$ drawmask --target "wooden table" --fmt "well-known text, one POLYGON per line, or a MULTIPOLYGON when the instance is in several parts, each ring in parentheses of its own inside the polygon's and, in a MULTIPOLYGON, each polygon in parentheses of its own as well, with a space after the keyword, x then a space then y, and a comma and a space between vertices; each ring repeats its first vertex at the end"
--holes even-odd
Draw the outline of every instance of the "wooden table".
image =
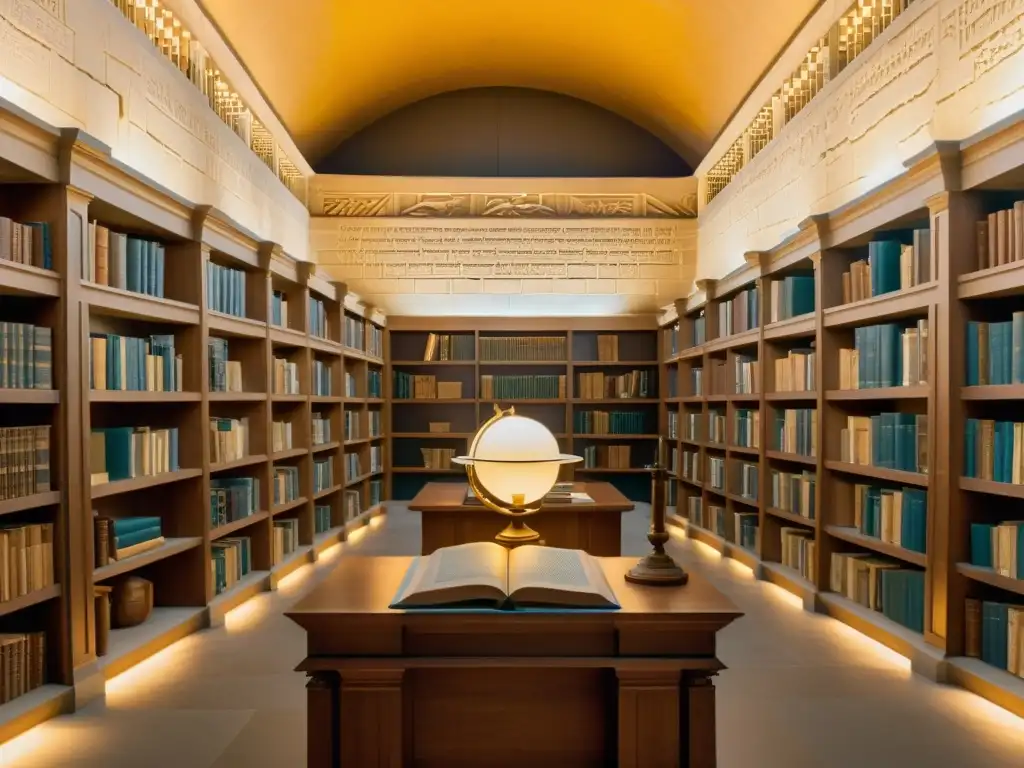
MULTIPOLYGON (((621 552, 621 514, 635 509, 634 504, 608 482, 574 483, 574 490, 588 493, 594 500, 593 504, 566 503, 546 505, 536 514, 527 518, 527 524, 539 533, 543 543, 549 546, 584 550, 595 556, 619 556, 621 552)), ((421 554, 429 554, 442 547, 478 541, 492 541, 508 524, 509 518, 479 505, 465 505, 468 484, 436 482, 426 484, 409 504, 409 510, 422 512, 421 554)))
POLYGON ((716 657, 716 632, 741 615, 736 606, 698 575, 690 574, 689 584, 680 588, 640 587, 622 579, 636 558, 601 558, 602 566, 623 608, 604 612, 396 611, 389 608, 412 557, 345 557, 321 585, 286 614, 307 631, 307 657, 298 669, 307 673, 307 765, 311 768, 401 766, 429 768, 617 765, 621 768, 710 768, 716 764, 714 674, 724 667, 716 657))

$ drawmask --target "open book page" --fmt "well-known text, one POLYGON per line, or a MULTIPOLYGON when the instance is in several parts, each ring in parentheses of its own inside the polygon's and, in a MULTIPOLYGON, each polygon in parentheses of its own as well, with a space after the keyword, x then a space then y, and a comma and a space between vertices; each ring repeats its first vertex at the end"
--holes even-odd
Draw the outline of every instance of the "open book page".
POLYGON ((619 605, 598 561, 584 551, 527 545, 519 547, 509 553, 508 595, 514 603, 524 605, 530 604, 562 607, 617 608, 619 605))
POLYGON ((391 608, 425 607, 479 601, 492 601, 498 606, 505 601, 507 594, 507 550, 495 542, 476 542, 439 549, 430 555, 417 558, 410 567, 411 571, 391 608))

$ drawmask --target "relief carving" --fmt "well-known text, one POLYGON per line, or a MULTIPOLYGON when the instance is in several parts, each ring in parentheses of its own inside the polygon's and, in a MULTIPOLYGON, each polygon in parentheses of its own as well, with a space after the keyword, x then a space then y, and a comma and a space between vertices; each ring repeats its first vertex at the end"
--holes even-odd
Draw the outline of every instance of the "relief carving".
POLYGON ((420 199, 411 205, 405 206, 399 210, 398 215, 405 216, 430 217, 452 217, 463 216, 469 214, 468 201, 468 195, 448 194, 429 194, 416 196, 420 199))
POLYGON ((386 194, 362 195, 335 196, 325 197, 323 204, 323 215, 332 216, 380 216, 387 215, 387 208, 390 196, 386 194))
POLYGON ((521 194, 523 195, 489 196, 485 199, 484 208, 481 213, 482 216, 506 216, 510 217, 527 216, 554 216, 558 214, 552 207, 540 203, 541 196, 536 194, 521 194))

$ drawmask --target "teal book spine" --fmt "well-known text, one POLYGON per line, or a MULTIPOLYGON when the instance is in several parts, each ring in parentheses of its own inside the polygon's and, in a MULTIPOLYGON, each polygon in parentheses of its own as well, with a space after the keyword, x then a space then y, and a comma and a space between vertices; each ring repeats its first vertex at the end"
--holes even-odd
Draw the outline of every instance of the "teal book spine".
POLYGON ((141 292, 142 276, 142 242, 135 238, 127 238, 126 243, 126 263, 127 269, 126 282, 127 290, 135 292, 141 292))
POLYGON ((115 548, 120 549, 129 547, 158 538, 162 535, 160 525, 155 526, 115 536, 115 548))
POLYGON ((1014 312, 1012 316, 1011 326, 1012 370, 1012 383, 1017 384, 1024 383, 1024 312, 1014 312))
POLYGON ((967 322, 966 339, 966 386, 977 386, 979 383, 979 369, 978 369, 980 357, 979 338, 979 323, 974 321, 967 322))
POLYGON ((112 520, 115 537, 131 533, 148 528, 157 527, 161 526, 161 518, 154 516, 146 516, 142 517, 137 517, 117 518, 112 520))
POLYGON ((129 427, 116 427, 99 430, 105 434, 106 466, 108 477, 111 482, 132 478, 132 439, 133 429, 129 427))

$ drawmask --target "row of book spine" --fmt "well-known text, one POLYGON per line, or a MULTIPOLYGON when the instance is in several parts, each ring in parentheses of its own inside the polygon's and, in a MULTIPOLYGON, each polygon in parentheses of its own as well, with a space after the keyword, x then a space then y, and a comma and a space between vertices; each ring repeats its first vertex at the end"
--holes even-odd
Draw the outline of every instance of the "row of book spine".
POLYGON ((709 410, 707 414, 708 424, 708 442, 713 444, 724 445, 726 442, 726 417, 724 413, 718 410, 709 410))
POLYGON ((382 371, 370 368, 367 372, 367 396, 371 398, 383 398, 383 375, 382 371))
POLYGON ((971 418, 966 420, 965 429, 965 460, 964 473, 966 477, 1005 483, 1024 484, 1024 423, 971 418))
POLYGON ((816 353, 812 348, 790 350, 784 358, 774 360, 774 392, 811 392, 816 390, 816 353))
POLYGON ((481 375, 480 380, 480 398, 485 399, 557 399, 566 397, 566 375, 542 375, 481 375))
POLYGON ((356 350, 365 351, 366 345, 366 323, 360 319, 346 315, 344 319, 345 333, 345 345, 356 350))
POLYGON ((925 553, 927 536, 927 492, 916 488, 889 489, 858 483, 854 489, 854 525, 861 533, 914 552, 925 553))
POLYGON ((758 512, 733 512, 734 517, 733 524, 734 537, 731 541, 752 552, 756 552, 758 547, 759 517, 758 512))
POLYGON ((183 390, 183 367, 182 356, 175 353, 175 340, 173 335, 157 335, 146 338, 127 337, 114 334, 91 333, 90 338, 90 385, 93 390, 174 392, 183 390))
MULTIPOLYGON (((344 440, 348 441, 360 439, 361 432, 360 425, 360 413, 352 410, 344 410, 342 415, 344 440)), ((379 414, 379 411, 370 412, 370 420, 372 423, 373 414, 379 414)))
POLYGON ((343 379, 343 393, 345 397, 354 398, 359 396, 358 385, 358 379, 349 371, 345 371, 343 379))
POLYGON ((434 375, 420 375, 410 374, 400 371, 394 371, 393 384, 393 398, 398 399, 460 399, 462 395, 462 382, 454 381, 438 381, 434 375))
POLYGON ((42 632, 12 633, 0 633, 0 704, 5 704, 45 684, 47 679, 46 634, 42 632))
POLYGON ((272 364, 272 374, 273 394, 292 395, 300 395, 298 364, 283 358, 274 357, 272 364))
POLYGON ((157 548, 164 543, 162 520, 159 516, 135 516, 114 518, 94 513, 95 565, 101 567, 157 548))
POLYGON ((50 492, 51 488, 50 465, 50 444, 51 428, 48 424, 43 426, 0 427, 0 501, 50 492))
POLYGON ((211 530, 251 516, 260 510, 260 483, 256 477, 242 477, 222 478, 216 477, 211 479, 210 504, 211 530))
POLYGON ((249 455, 249 444, 250 434, 248 417, 244 417, 237 419, 212 417, 209 421, 210 457, 211 463, 216 464, 237 461, 249 455))
POLYGON ((755 449, 759 448, 760 422, 760 414, 758 410, 744 409, 737 409, 734 416, 732 436, 732 445, 740 447, 755 449))
POLYGON ((630 459, 631 447, 627 445, 591 445, 585 447, 583 452, 584 468, 627 469, 631 467, 630 459))
POLYGON ((776 450, 783 452, 814 458, 817 454, 817 426, 818 422, 817 409, 803 409, 787 409, 776 411, 773 426, 772 444, 776 450))
MULTIPOLYGON (((452 469, 451 461, 457 454, 457 450, 449 448, 421 447, 420 449, 424 467, 428 469, 452 469)), ((351 476, 358 476, 358 471, 356 474, 351 476)))
POLYGON ((282 328, 288 328, 288 302, 287 295, 281 291, 272 291, 270 301, 270 324, 282 328))
POLYGON ((701 475, 701 471, 700 456, 699 452, 683 450, 681 458, 681 462, 680 473, 683 478, 693 482, 702 482, 701 475))
POLYGON ((909 413, 883 413, 870 416, 847 416, 847 427, 841 430, 841 462, 887 469, 926 474, 928 470, 927 437, 928 416, 909 413))
POLYGON ((54 583, 54 556, 53 549, 54 527, 51 523, 38 524, 8 524, 0 527, 0 603, 46 588, 54 583))
POLYGON ((327 397, 332 396, 332 368, 331 364, 315 358, 312 363, 312 369, 311 386, 313 395, 327 397))
POLYGON ((313 445, 323 445, 331 442, 331 422, 329 417, 315 411, 311 416, 311 437, 313 445))
POLYGON ((913 386, 927 384, 929 377, 928 342, 928 320, 920 319, 911 328, 895 323, 890 323, 854 328, 854 349, 839 349, 839 384, 841 389, 864 389, 884 387, 913 386))
POLYGON ((244 270, 230 268, 208 261, 206 265, 207 293, 207 308, 214 311, 239 317, 246 317, 246 274, 244 270))
POLYGON ((987 214, 986 218, 976 222, 977 245, 976 243, 977 268, 981 270, 1003 265, 1024 259, 1024 201, 1017 201, 1012 208, 1000 210, 987 214))
POLYGON ((812 583, 816 582, 817 569, 816 564, 816 545, 813 532, 804 528, 792 526, 782 526, 780 530, 780 560, 781 564, 796 571, 802 577, 812 583))
POLYGON ((367 346, 366 351, 371 356, 384 359, 384 335, 382 329, 371 323, 367 324, 367 346))
POLYGON ((368 453, 370 464, 370 473, 378 473, 383 471, 383 446, 379 445, 370 446, 368 453))
POLYGON ((273 491, 273 504, 278 505, 285 504, 300 498, 300 485, 299 468, 295 466, 283 465, 275 465, 273 469, 272 487, 273 491))
POLYGON ((179 467, 179 428, 128 427, 93 428, 90 438, 90 458, 93 483, 111 482, 178 471, 179 467))
POLYGON ((703 310, 690 322, 691 331, 689 347, 693 347, 703 345, 707 339, 706 316, 703 310))
POLYGON ((273 561, 275 565, 283 563, 286 557, 296 551, 299 545, 299 520, 295 518, 274 519, 272 531, 272 547, 273 561))
POLYGON ((759 493, 759 486, 758 482, 759 468, 757 464, 745 461, 737 461, 732 463, 730 473, 732 492, 752 500, 757 500, 759 493))
POLYGON ((645 434, 648 423, 648 414, 638 411, 615 412, 597 411, 578 411, 573 414, 574 431, 579 434, 605 435, 610 434, 645 434))
POLYGON ((734 297, 718 304, 719 322, 718 333, 721 338, 748 331, 759 326, 759 292, 756 286, 738 292, 734 297))
POLYGON ((52 270, 52 243, 49 222, 21 223, 0 215, 0 260, 52 270))
POLYGON ((314 530, 317 535, 324 533, 332 528, 332 510, 330 505, 314 505, 314 530))
POLYGON ((274 453, 291 450, 294 446, 293 441, 294 436, 292 423, 288 421, 281 420, 271 422, 271 451, 274 453))
POLYGON ((773 469, 770 473, 770 501, 772 508, 798 515, 812 521, 816 518, 816 472, 804 471, 797 473, 782 471, 773 469))
MULTIPOLYGON (((358 452, 348 452, 344 454, 346 477, 346 481, 349 482, 363 475, 362 462, 361 458, 358 452)), ((439 450, 441 449, 420 449, 422 450, 439 450)), ((427 455, 423 454, 425 461, 427 455)))
POLYGON ((0 325, 0 389, 53 389, 52 371, 52 330, 46 327, 23 323, 3 321, 0 325))
POLYGON ((581 399, 642 398, 654 397, 654 389, 652 385, 655 374, 648 370, 637 369, 627 373, 615 375, 606 374, 602 372, 581 373, 577 375, 577 389, 576 396, 581 399))
POLYGON ((757 394, 760 380, 759 373, 759 362, 751 357, 738 355, 733 358, 733 394, 757 394))
POLYGON ((882 613, 886 618, 918 633, 924 631, 924 614, 925 576, 924 571, 905 567, 888 559, 865 553, 833 553, 830 562, 830 589, 867 608, 882 613))
POLYGON ((93 221, 89 223, 90 235, 83 265, 83 279, 98 284, 164 299, 166 254, 164 245, 158 242, 115 232, 93 221))
POLYGON ((967 656, 977 658, 992 666, 1024 679, 1024 605, 999 601, 984 601, 968 597, 965 608, 965 651, 967 656))
POLYGON ((966 333, 966 386, 1024 384, 1024 311, 1013 313, 1011 320, 998 322, 968 322, 966 333))
POLYGON ((334 484, 334 456, 327 456, 327 457, 315 459, 313 463, 313 483, 314 493, 318 493, 330 489, 334 484))
POLYGON ((358 489, 350 489, 345 491, 343 502, 343 516, 345 521, 348 522, 356 518, 363 512, 362 499, 362 492, 358 489))
POLYGON ((971 563, 977 566, 991 569, 1003 577, 1014 579, 1024 579, 1024 521, 1010 521, 996 524, 984 523, 972 523, 970 531, 971 541, 971 563))
POLYGON ((475 342, 473 334, 443 334, 429 333, 425 342, 423 361, 471 361, 475 359, 475 342))
POLYGON ((216 594, 220 594, 232 588, 247 575, 252 572, 252 549, 251 538, 247 536, 224 538, 211 542, 211 573, 216 594))
POLYGON ((241 362, 229 360, 229 343, 226 339, 215 337, 209 337, 207 345, 208 366, 209 378, 209 391, 214 392, 244 392, 241 362))
POLYGON ((330 329, 327 314, 327 308, 324 301, 311 297, 308 298, 309 307, 309 335, 320 338, 330 340, 330 329))
POLYGON ((814 312, 815 308, 815 282, 813 274, 808 275, 792 275, 779 279, 772 280, 770 284, 770 322, 778 322, 814 312))
POLYGON ((843 304, 864 300, 929 282, 931 278, 930 232, 926 229, 912 231, 912 243, 906 244, 898 240, 887 240, 873 241, 868 244, 868 256, 866 260, 858 260, 851 263, 850 268, 842 277, 843 304))
POLYGON ((542 361, 563 362, 567 360, 567 338, 563 336, 549 337, 530 336, 526 337, 479 337, 480 359, 484 361, 515 361, 519 362, 542 361))
POLYGON ((383 423, 382 412, 379 410, 369 410, 367 413, 367 417, 369 432, 369 437, 378 437, 383 435, 383 423))

